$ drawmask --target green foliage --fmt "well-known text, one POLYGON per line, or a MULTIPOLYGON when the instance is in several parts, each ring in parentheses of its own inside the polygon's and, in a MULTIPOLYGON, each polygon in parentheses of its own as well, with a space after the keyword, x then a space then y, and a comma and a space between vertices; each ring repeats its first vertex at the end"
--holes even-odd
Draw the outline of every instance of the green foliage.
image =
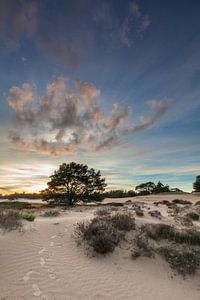
POLYGON ((143 211, 140 209, 136 209, 135 211, 137 216, 139 217, 143 217, 144 215, 143 211))
POLYGON ((93 168, 89 169, 87 165, 79 164, 74 162, 68 163, 70 164, 63 163, 59 168, 50 178, 51 179, 48 183, 48 188, 43 192, 43 196, 44 200, 50 200, 54 199, 56 201, 65 203, 71 205, 75 203, 79 200, 83 201, 88 202, 92 200, 102 200, 101 194, 104 190, 106 186, 105 179, 101 177, 100 171, 96 172, 93 168))
POLYGON ((20 211, 22 212, 19 212, 20 217, 28 221, 34 221, 35 217, 35 215, 34 215, 30 212, 24 211, 20 211))
POLYGON ((200 175, 198 175, 197 177, 196 175, 196 180, 193 184, 193 188, 195 192, 200 192, 200 175))

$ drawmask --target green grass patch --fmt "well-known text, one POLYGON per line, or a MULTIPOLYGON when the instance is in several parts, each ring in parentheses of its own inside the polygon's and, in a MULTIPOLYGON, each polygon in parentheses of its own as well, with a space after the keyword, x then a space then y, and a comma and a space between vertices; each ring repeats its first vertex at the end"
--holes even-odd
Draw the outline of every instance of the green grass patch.
POLYGON ((23 219, 28 220, 26 221, 31 221, 31 222, 35 220, 35 215, 34 215, 30 212, 24 211, 20 211, 22 212, 19 212, 20 217, 23 219))

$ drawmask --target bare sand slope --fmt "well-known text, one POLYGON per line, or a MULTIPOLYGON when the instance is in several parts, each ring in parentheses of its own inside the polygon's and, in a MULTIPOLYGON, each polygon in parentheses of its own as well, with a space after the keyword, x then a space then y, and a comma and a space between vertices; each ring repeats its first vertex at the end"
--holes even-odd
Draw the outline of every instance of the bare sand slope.
POLYGON ((103 203, 110 203, 115 202, 122 203, 127 201, 130 200, 133 202, 146 202, 148 203, 161 201, 166 200, 171 201, 175 199, 179 199, 191 201, 193 203, 200 201, 200 194, 195 194, 179 193, 181 194, 175 193, 163 193, 161 194, 156 194, 152 195, 140 196, 124 198, 108 198, 104 199, 103 203))
POLYGON ((159 257, 155 259, 141 258, 135 261, 130 258, 130 249, 117 248, 113 254, 103 257, 88 257, 84 251, 82 246, 77 247, 72 235, 74 228, 74 224, 79 221, 93 216, 93 210, 87 210, 82 212, 64 212, 60 217, 52 218, 37 217, 34 223, 26 223, 23 233, 17 231, 4 234, 0 234, 0 299, 16 300, 27 299, 25 300, 38 299, 58 300, 77 299, 117 299, 152 300, 167 300, 171 299, 190 300, 200 300, 200 288, 199 277, 192 278, 185 280, 178 276, 172 278, 172 272, 166 263, 159 257))

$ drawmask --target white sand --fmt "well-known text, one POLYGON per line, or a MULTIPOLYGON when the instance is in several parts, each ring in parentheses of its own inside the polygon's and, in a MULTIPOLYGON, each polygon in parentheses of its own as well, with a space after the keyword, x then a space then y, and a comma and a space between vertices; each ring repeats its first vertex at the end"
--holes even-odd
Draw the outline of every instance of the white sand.
POLYGON ((113 254, 101 257, 88 257, 85 252, 83 246, 77 246, 72 236, 74 225, 78 221, 87 219, 92 217, 94 213, 94 209, 90 209, 81 211, 78 208, 77 211, 62 212, 61 216, 54 218, 46 218, 38 216, 33 223, 26 222, 22 232, 16 231, 0 234, 0 299, 14 300, 31 299, 63 300, 72 299, 98 299, 165 300, 200 300, 200 279, 198 275, 185 280, 179 276, 172 277, 173 274, 167 263, 158 256, 154 259, 140 258, 132 261, 130 249, 126 249, 123 245, 115 250, 113 254))

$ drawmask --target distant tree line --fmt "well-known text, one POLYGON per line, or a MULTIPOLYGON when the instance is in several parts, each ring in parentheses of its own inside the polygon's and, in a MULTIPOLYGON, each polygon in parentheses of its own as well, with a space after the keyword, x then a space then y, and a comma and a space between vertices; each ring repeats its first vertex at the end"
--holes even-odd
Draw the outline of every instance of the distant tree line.
POLYGON ((161 182, 159 180, 157 184, 153 183, 155 182, 148 181, 150 182, 141 183, 140 185, 136 186, 135 190, 137 191, 139 195, 157 194, 161 193, 178 192, 183 192, 183 191, 177 188, 170 188, 169 185, 165 185, 161 182))
MULTIPOLYGON (((105 191, 106 184, 105 179, 101 177, 100 171, 96 171, 92 168, 89 168, 85 165, 72 162, 68 164, 64 163, 50 176, 50 180, 47 184, 48 188, 38 193, 14 193, 7 195, 0 195, 0 199, 7 199, 11 200, 20 199, 39 199, 43 198, 43 200, 63 203, 72 205, 81 199, 83 202, 100 201, 107 197, 110 198, 121 198, 163 193, 177 192, 179 193, 184 192, 178 188, 171 188, 160 181, 156 183, 150 181, 136 185, 135 190, 128 190, 128 191, 121 189, 105 191)), ((200 175, 198 175, 195 182, 193 184, 193 188, 195 192, 200 192, 200 175)))
POLYGON ((124 190, 120 189, 122 190, 112 190, 104 192, 104 197, 111 198, 120 198, 133 197, 137 195, 137 193, 133 190, 127 190, 129 191, 124 190))
POLYGON ((200 175, 199 175, 195 177, 197 178, 196 179, 194 183, 193 184, 193 188, 195 192, 200 192, 200 175))

